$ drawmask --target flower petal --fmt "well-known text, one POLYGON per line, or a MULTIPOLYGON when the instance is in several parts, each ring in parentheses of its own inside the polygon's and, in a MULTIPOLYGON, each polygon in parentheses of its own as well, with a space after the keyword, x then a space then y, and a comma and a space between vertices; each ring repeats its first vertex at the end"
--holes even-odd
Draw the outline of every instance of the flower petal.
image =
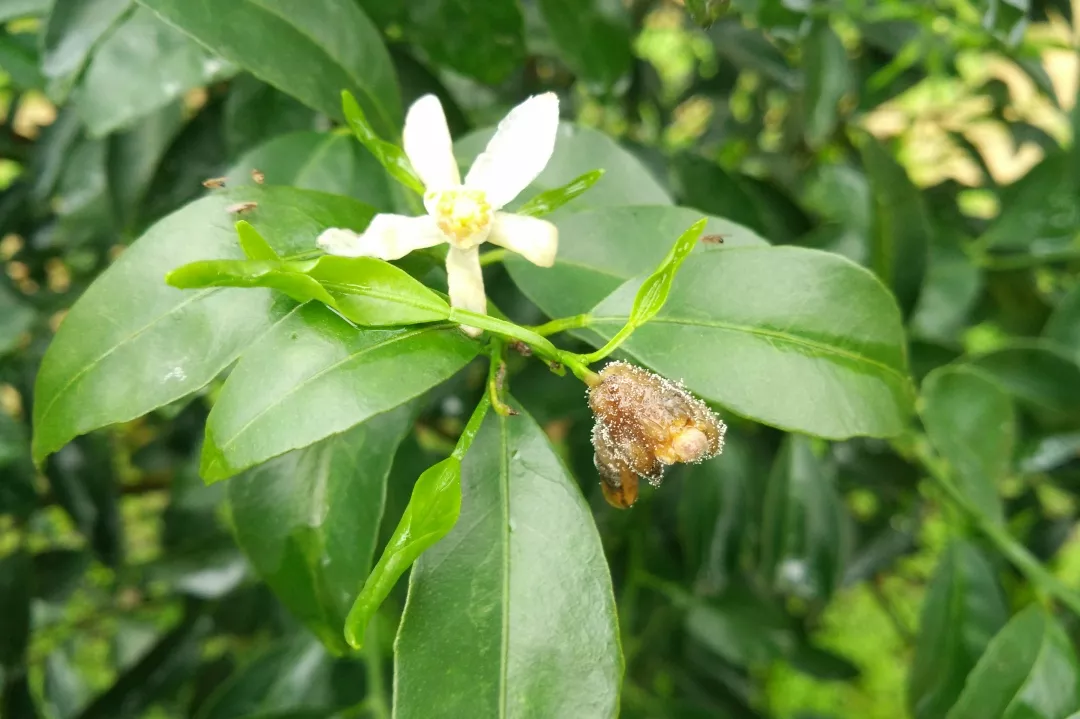
POLYGON ((410 162, 427 189, 437 191, 460 185, 460 174, 453 152, 452 140, 441 103, 435 95, 427 94, 415 101, 408 110, 403 131, 403 145, 410 162))
POLYGON ((487 240, 492 243, 516 252, 538 266, 549 267, 553 265, 558 247, 558 231, 555 225, 545 220, 528 216, 499 212, 495 216, 491 231, 487 240))
MULTIPOLYGON (((478 249, 475 247, 463 250, 451 245, 447 256, 446 267, 450 300, 453 307, 462 308, 486 315, 486 298, 478 249)), ((464 331, 473 336, 477 336, 481 333, 480 329, 463 326, 464 331)))
POLYGON ((332 228, 320 233, 316 244, 327 253, 350 257, 374 257, 385 260, 399 259, 414 250, 436 245, 447 240, 430 216, 411 217, 391 214, 380 214, 375 216, 362 235, 346 229, 332 228))
POLYGON ((476 159, 465 180, 465 186, 485 191, 493 209, 500 209, 522 192, 543 170, 553 153, 559 118, 559 103, 556 95, 550 92, 530 98, 513 109, 499 124, 495 134, 489 142, 484 152, 476 159))

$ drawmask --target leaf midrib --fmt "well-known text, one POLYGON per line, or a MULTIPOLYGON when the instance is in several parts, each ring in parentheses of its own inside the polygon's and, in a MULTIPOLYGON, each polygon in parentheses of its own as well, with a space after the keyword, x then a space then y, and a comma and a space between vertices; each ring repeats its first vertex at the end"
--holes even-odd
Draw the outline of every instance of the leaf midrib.
MULTIPOLYGON (((707 327, 715 329, 744 333, 816 350, 824 354, 837 356, 874 367, 903 381, 907 381, 907 375, 897 368, 863 354, 792 334, 745 325, 719 321, 711 321, 665 316, 652 318, 649 323, 707 327)), ((621 326, 626 321, 626 317, 593 317, 590 324, 616 324, 621 326)))

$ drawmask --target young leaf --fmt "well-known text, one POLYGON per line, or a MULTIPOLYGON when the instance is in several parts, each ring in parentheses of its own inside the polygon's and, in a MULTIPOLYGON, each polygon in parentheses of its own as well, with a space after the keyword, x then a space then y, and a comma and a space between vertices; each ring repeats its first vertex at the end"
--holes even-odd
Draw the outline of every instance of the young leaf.
POLYGON ((421 554, 445 536, 456 524, 461 508, 461 462, 457 457, 451 456, 422 473, 415 485, 409 503, 380 559, 368 577, 345 622, 345 637, 350 646, 360 649, 369 621, 402 574, 412 565, 421 554))
POLYGON ((280 260, 279 256, 257 230, 249 222, 241 220, 236 225, 239 243, 246 256, 251 260, 280 260))
POLYGON ((992 640, 967 679, 958 701, 947 714, 947 719, 985 719, 992 716, 1007 719, 1060 719, 1080 705, 1080 667, 1068 636, 1056 620, 1041 607, 1033 604, 1016 615, 992 640))
POLYGON ((593 517, 574 480, 536 422, 524 413, 507 418, 489 413, 461 467, 462 513, 452 532, 419 557, 410 577, 408 597, 395 645, 394 716, 400 719, 440 717, 608 717, 616 715, 623 667, 610 577, 593 517))
POLYGON ((603 177, 606 172, 602 169, 596 169, 583 174, 563 186, 542 192, 529 200, 517 210, 516 214, 538 217, 553 212, 584 193, 603 177))
POLYGON ((300 303, 315 299, 333 307, 335 301, 319 282, 304 274, 285 270, 285 264, 279 261, 233 260, 207 260, 190 263, 170 272, 166 277, 167 284, 180 289, 192 289, 212 287, 264 287, 279 290, 300 303))
POLYGON ((647 278, 638 291, 627 323, 635 328, 642 326, 658 313, 665 303, 670 292, 673 280, 681 265, 695 246, 707 223, 703 217, 682 233, 658 268, 647 278))
POLYGON ((350 127, 358 139, 391 175, 402 184, 422 196, 425 192, 423 183, 412 167, 402 148, 379 137, 368 121, 366 116, 352 94, 347 91, 342 91, 343 113, 350 127))
POLYGON ((450 307, 443 298, 401 269, 385 261, 368 257, 354 258, 328 255, 319 258, 312 263, 289 263, 319 283, 334 296, 334 306, 342 315, 360 325, 371 326, 404 325, 444 320, 449 317, 450 307))

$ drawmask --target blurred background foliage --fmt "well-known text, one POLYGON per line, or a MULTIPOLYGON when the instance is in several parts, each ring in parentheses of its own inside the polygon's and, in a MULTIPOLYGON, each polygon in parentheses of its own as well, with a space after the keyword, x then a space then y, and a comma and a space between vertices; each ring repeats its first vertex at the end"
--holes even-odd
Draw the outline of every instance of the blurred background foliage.
MULTIPOLYGON (((524 95, 551 88, 560 94, 565 118, 607 132, 640 159, 680 204, 740 222, 773 242, 826 249, 870 266, 891 284, 905 314, 916 381, 945 365, 981 368, 967 376, 950 368, 924 384, 919 410, 932 442, 954 471, 991 479, 998 511, 1012 535, 1069 587, 1080 588, 1080 535, 1075 531, 1080 471, 1080 156, 1076 156, 1077 37, 1068 0, 686 0, 356 0, 385 36, 406 103, 429 91, 442 97, 454 134, 493 123, 524 95), (967 382, 983 382, 961 407, 934 400, 967 382)), ((0 717, 388 717, 391 639, 405 593, 397 588, 361 658, 334 658, 285 611, 235 547, 221 484, 205 488, 197 474, 199 440, 215 387, 140 419, 80 438, 35 471, 28 448, 33 379, 44 349, 75 298, 146 226, 205 192, 201 181, 258 167, 274 182, 345 192, 375 165, 331 120, 216 56, 131 0, 0 0, 0 548, 0 717)), ((927 480, 918 439, 829 442, 800 438, 735 418, 722 460, 676 474, 627 513, 607 508, 596 487, 580 389, 523 363, 512 368, 515 389, 574 468, 597 517, 615 583, 626 664, 622 714, 629 717, 944 717, 989 639, 1011 614, 1040 595, 927 480)), ((391 470, 387 537, 419 471, 445 455, 484 369, 479 365, 433 393, 391 470)), ((517 316, 541 320, 497 267, 488 292, 517 316)), ((1058 617, 1074 643, 1080 634, 1077 616, 1058 617)))

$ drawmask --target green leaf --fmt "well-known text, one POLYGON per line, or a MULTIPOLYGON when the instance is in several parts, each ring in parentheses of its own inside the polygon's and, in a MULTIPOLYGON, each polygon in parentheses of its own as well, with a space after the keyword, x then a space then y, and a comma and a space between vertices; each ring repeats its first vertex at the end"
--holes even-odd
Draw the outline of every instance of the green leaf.
POLYGON ((838 586, 844 567, 848 546, 848 518, 835 486, 835 479, 822 460, 816 456, 808 438, 792 435, 787 438, 778 455, 768 479, 762 524, 760 568, 768 585, 783 594, 796 596, 808 601, 825 602, 838 586))
POLYGON ((136 125, 126 132, 116 133, 109 138, 106 165, 109 189, 115 213, 122 229, 127 229, 135 223, 151 183, 169 147, 182 128, 184 119, 182 102, 173 102, 142 118, 136 125))
POLYGON ((186 264, 168 273, 165 278, 169 285, 181 289, 197 289, 219 287, 236 287, 247 288, 264 287, 277 290, 299 302, 317 300, 331 306, 335 306, 335 301, 319 282, 299 271, 289 271, 290 265, 279 260, 269 261, 235 260, 206 260, 186 264))
POLYGON ((540 193, 529 200, 517 210, 515 214, 539 217, 553 212, 582 194, 592 187, 606 173, 601 168, 586 173, 560 187, 540 193))
POLYGON ((0 31, 0 66, 4 70, 8 84, 21 90, 43 90, 45 82, 39 71, 39 60, 37 48, 37 35, 27 32, 16 32, 0 31))
POLYGON ((973 368, 961 366, 940 367, 928 375, 923 382, 920 413, 929 439, 951 468, 950 475, 960 491, 987 517, 997 523, 1005 522, 1000 488, 1010 469, 1017 431, 1015 412, 1011 398, 994 379, 973 368))
POLYGON ((38 463, 76 436, 113 423, 127 421, 187 395, 208 383, 249 345, 292 309, 292 303, 263 291, 245 289, 187 292, 168 287, 163 280, 165 273, 191 260, 242 258, 228 207, 240 200, 257 202, 259 206, 246 217, 282 255, 311 250, 319 233, 329 227, 364 228, 374 211, 350 199, 287 188, 249 188, 212 195, 184 208, 154 225, 96 280, 71 309, 44 358, 37 378, 34 407, 34 459, 38 463))
POLYGON ((541 0, 537 3, 553 39, 561 52, 560 57, 578 77, 603 89, 609 88, 630 71, 632 61, 629 20, 626 8, 621 3, 608 0, 541 0))
POLYGON ((959 699, 947 715, 947 719, 1060 719, 1080 705, 1080 670, 1075 653, 1066 634, 1059 624, 1039 606, 1031 605, 1014 617, 992 640, 967 679, 959 699))
POLYGON ((938 241, 931 248, 930 259, 922 291, 910 319, 910 330, 917 336, 946 344, 953 344, 970 319, 971 310, 979 298, 983 285, 983 274, 961 247, 959 238, 947 236, 948 230, 940 228, 937 237, 938 241))
POLYGON ((260 575, 284 603, 334 654, 343 654, 348 650, 341 635, 351 601, 371 566, 386 496, 386 483, 394 453, 411 423, 412 409, 403 406, 308 447, 291 452, 238 475, 226 485, 238 543, 260 575))
MULTIPOLYGON (((1068 351, 1076 361, 1080 363, 1080 286, 1077 286, 1061 300, 1044 327, 1042 334, 1044 338, 1055 342, 1068 351)), ((4 332, 0 330, 0 338, 4 332)))
POLYGON ((668 254, 653 273, 641 285, 635 297, 628 321, 628 325, 637 328, 651 320, 661 309, 669 296, 672 284, 681 265, 696 245, 699 238, 707 223, 707 219, 702 218, 680 235, 668 254))
MULTIPOLYGON (((800 85, 801 79, 799 75, 790 65, 783 54, 771 41, 762 29, 745 27, 737 17, 714 24, 708 31, 708 35, 721 61, 728 63, 741 70, 754 72, 789 89, 795 89, 800 85)), ((717 0, 704 0, 706 7, 718 8, 717 0)))
POLYGON ((279 256, 269 244, 250 223, 242 220, 236 223, 236 229, 241 247, 246 257, 250 260, 274 261, 281 260, 279 256))
POLYGON ((813 148, 818 148, 826 144, 832 136, 837 126, 839 113, 838 106, 842 98, 853 88, 853 77, 846 49, 827 19, 814 19, 803 45, 803 59, 805 78, 804 98, 805 108, 804 131, 807 143, 813 148))
MULTIPOLYGON (((303 131, 314 131, 317 123, 317 113, 287 94, 247 73, 241 73, 230 82, 229 91, 223 110, 223 130, 229 157, 237 157, 262 144, 267 144, 280 135, 303 131)), ((279 182, 273 184, 292 184, 279 182)))
POLYGON ((1064 425, 1080 420, 1080 365, 1050 343, 1030 342, 1006 347, 992 352, 974 357, 969 360, 972 365, 992 376, 1020 403, 1049 425, 1064 425))
POLYGON ((742 667, 764 666, 774 660, 791 653, 795 646, 794 625, 790 618, 774 603, 764 600, 743 586, 734 586, 721 596, 707 602, 697 601, 690 608, 685 617, 686 633, 732 664, 742 667))
POLYGON ((490 412, 463 462, 461 517, 451 533, 418 558, 410 577, 409 594, 395 646, 394 717, 402 718, 499 716, 606 717, 616 715, 623 669, 610 579, 598 533, 575 480, 567 472, 539 426, 526 414, 504 418, 490 412))
POLYGON ((352 94, 345 90, 342 94, 343 115, 358 140, 384 168, 391 176, 423 197, 424 191, 423 183, 412 167, 402 148, 380 138, 352 94))
POLYGON ((345 640, 354 648, 361 648, 368 624, 399 578, 424 552, 441 539, 456 525, 461 509, 461 461, 457 456, 451 456, 424 471, 416 481, 408 504, 391 538, 349 612, 345 625, 345 640))
POLYGON ((514 0, 408 0, 409 21, 406 34, 412 42, 421 47, 434 63, 446 66, 486 84, 493 85, 503 81, 525 61, 524 22, 519 4, 514 0))
POLYGON ((188 0, 138 0, 144 5, 224 58, 330 117, 342 119, 340 98, 343 87, 357 96, 378 130, 385 135, 397 133, 401 120, 400 100, 390 58, 377 29, 353 0, 326 0, 318 4, 287 0, 209 0, 193 3, 188 0))
POLYGON ((130 7, 132 0, 55 0, 45 26, 43 35, 42 72, 50 81, 48 96, 56 103, 62 102, 78 77, 90 56, 92 49, 130 7))
POLYGON ((145 116, 182 97, 188 91, 235 74, 235 68, 209 53, 185 34, 169 25, 145 8, 137 8, 106 36, 97 48, 81 81, 75 90, 72 99, 91 137, 101 137, 121 128, 128 127, 145 116))
POLYGON ((87 551, 66 549, 56 549, 37 553, 33 556, 34 596, 48 602, 59 603, 66 601, 69 595, 73 592, 91 563, 91 556, 87 551))
MULTIPOLYGON (((621 346, 630 356, 664 376, 683 380, 690 390, 742 416, 781 428, 833 439, 855 436, 894 436, 905 430, 914 395, 908 375, 905 338, 895 300, 871 273, 836 255, 797 247, 744 247, 706 251, 690 255, 662 311, 621 346)), ((630 280, 594 307, 590 327, 607 340, 625 323, 640 280, 630 280)))
MULTIPOLYGON (((546 191, 564 187, 567 182, 597 168, 604 168, 605 174, 583 198, 564 209, 563 213, 599 207, 645 205, 671 205, 672 199, 650 172, 636 157, 621 147, 608 135, 600 131, 562 122, 559 127, 553 155, 541 173, 506 210, 516 212, 515 207, 525 204, 519 200, 546 191)), ((455 142, 455 154, 464 174, 466 169, 485 148, 495 131, 494 127, 472 132, 455 142)))
POLYGON ((292 449, 301 448, 348 429, 376 415, 397 407, 450 377, 476 355, 480 346, 456 329, 440 325, 396 330, 359 330, 323 306, 311 303, 298 308, 250 347, 231 374, 209 417, 200 470, 206 482, 218 481, 292 449), (300 425, 295 421, 298 416, 306 418, 300 425))
POLYGON ((920 293, 927 266, 933 228, 920 190, 912 183, 905 170, 875 138, 867 133, 859 136, 859 148, 872 191, 873 222, 870 264, 874 271, 892 289, 905 316, 913 310, 920 293))
POLYGON ((46 15, 51 9, 54 0, 5 0, 0 6, 0 22, 5 22, 26 17, 38 17, 46 15))
POLYGON ((24 339, 26 333, 32 326, 35 315, 33 309, 27 305, 3 285, 0 285, 0 357, 17 349, 24 339))
MULTIPOLYGON (((513 280, 529 298, 552 318, 585 313, 629 279, 648 273, 663 261, 670 249, 671 238, 677 237, 701 217, 701 213, 686 208, 664 207, 626 207, 592 210, 560 216, 556 221, 560 237, 558 252, 553 268, 539 268, 518 256, 510 255, 505 262, 513 280)), ((723 248, 766 245, 766 241, 744 227, 720 218, 709 217, 704 233, 723 236, 723 245, 703 244, 693 251, 693 258, 723 248)))
POLYGON ((226 177, 226 187, 235 187, 255 184, 252 175, 253 169, 262 172, 265 184, 291 186, 349 196, 360 200, 380 211, 392 211, 394 207, 394 196, 388 179, 374 158, 351 137, 345 135, 310 132, 297 132, 276 137, 256 147, 235 162, 226 177))
POLYGON ((692 20, 699 26, 706 29, 724 15, 728 8, 731 0, 687 0, 685 4, 686 8, 689 13, 692 20))
POLYGON ((30 636, 30 610, 33 582, 31 558, 25 551, 17 551, 0 559, 0 669, 13 670, 22 665, 30 636))
POLYGON ((334 297, 334 307, 346 318, 365 326, 403 325, 444 320, 450 316, 450 307, 443 298, 401 269, 384 261, 367 257, 352 258, 328 255, 321 257, 304 270, 308 276, 322 284, 334 297))
POLYGON ((123 547, 122 524, 120 515, 117 473, 109 442, 100 434, 78 439, 50 458, 45 469, 51 491, 57 502, 69 515, 95 552, 107 566, 116 567, 122 559, 123 547))
POLYGON ((973 545, 960 539, 948 544, 931 580, 921 611, 920 628, 908 686, 908 705, 914 719, 934 719, 944 716, 960 695, 965 679, 993 637, 1008 621, 1008 608, 993 567, 973 545))

